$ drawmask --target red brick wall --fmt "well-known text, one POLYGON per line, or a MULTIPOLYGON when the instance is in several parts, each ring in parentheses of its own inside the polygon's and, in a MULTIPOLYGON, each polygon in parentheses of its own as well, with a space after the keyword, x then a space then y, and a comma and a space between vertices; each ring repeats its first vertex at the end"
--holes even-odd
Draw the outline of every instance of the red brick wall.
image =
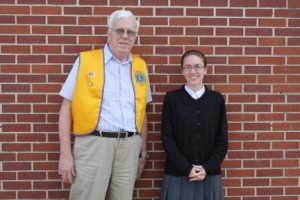
POLYGON ((300 192, 300 152, 299 148, 300 110, 300 0, 295 0, 114 0, 0 0, 0 77, 1 81, 0 94, 1 109, 0 120, 1 127, 0 144, 0 199, 67 199, 69 186, 63 184, 57 172, 59 149, 57 127, 58 115, 61 99, 57 94, 71 67, 76 55, 80 51, 102 47, 106 40, 106 27, 107 17, 113 10, 122 8, 131 9, 141 20, 140 36, 134 51, 147 60, 154 102, 149 106, 149 139, 148 146, 150 157, 142 179, 137 182, 135 199, 153 200, 158 198, 163 173, 164 153, 160 140, 160 114, 165 93, 182 85, 184 80, 180 74, 179 61, 181 55, 185 50, 195 48, 203 51, 208 55, 209 71, 205 81, 208 86, 223 93, 227 103, 229 123, 229 152, 223 164, 224 188, 227 200, 299 200, 300 192))

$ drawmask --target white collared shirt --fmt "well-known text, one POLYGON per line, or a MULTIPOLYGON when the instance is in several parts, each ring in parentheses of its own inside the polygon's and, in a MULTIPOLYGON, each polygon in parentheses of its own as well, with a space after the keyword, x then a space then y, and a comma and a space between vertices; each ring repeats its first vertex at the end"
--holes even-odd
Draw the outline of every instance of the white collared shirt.
POLYGON ((205 92, 205 88, 204 86, 199 90, 195 92, 192 90, 186 85, 185 84, 185 89, 189 94, 192 98, 197 99, 201 97, 204 93, 205 92))
MULTIPOLYGON (((103 49, 105 66, 104 70, 105 76, 104 75, 105 80, 103 92, 103 96, 100 114, 100 118, 97 126, 97 130, 110 131, 120 131, 120 130, 136 132, 137 131, 135 121, 135 97, 131 74, 131 63, 132 59, 131 54, 126 62, 121 63, 115 58, 113 56, 109 50, 107 43, 103 49)), ((72 100, 76 79, 77 74, 79 66, 79 58, 78 56, 69 75, 59 94, 63 97, 72 100)), ((148 97, 147 101, 148 103, 152 101, 150 86, 148 86, 148 97)))

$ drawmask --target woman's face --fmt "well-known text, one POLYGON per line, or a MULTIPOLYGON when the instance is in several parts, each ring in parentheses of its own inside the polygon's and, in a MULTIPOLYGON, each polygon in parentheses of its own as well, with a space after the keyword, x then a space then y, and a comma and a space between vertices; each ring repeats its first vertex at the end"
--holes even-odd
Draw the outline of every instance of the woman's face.
POLYGON ((207 72, 207 69, 203 62, 202 58, 199 57, 195 55, 189 55, 185 57, 183 61, 182 72, 186 80, 186 83, 188 87, 194 91, 198 91, 203 85, 203 80, 204 76, 207 72))

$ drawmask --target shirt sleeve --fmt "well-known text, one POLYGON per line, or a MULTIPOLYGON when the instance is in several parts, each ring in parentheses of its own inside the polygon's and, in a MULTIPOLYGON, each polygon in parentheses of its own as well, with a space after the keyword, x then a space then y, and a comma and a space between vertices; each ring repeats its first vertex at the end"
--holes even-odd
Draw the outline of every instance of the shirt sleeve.
POLYGON ((65 82, 62 87, 60 93, 59 91, 59 95, 71 101, 72 101, 74 89, 75 87, 76 79, 79 67, 80 60, 78 55, 75 61, 71 70, 65 82))
POLYGON ((147 94, 148 92, 147 97, 147 103, 153 102, 152 101, 152 96, 150 86, 150 84, 148 72, 147 70, 148 85, 148 89, 147 94))
POLYGON ((147 103, 153 102, 152 101, 152 96, 150 86, 150 82, 148 85, 148 90, 147 99, 147 103))

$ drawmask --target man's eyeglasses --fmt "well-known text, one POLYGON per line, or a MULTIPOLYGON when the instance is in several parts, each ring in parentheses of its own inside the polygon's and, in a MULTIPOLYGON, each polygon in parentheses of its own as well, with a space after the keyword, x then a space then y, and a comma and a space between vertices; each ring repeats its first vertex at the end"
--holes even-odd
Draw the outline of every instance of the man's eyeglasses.
POLYGON ((110 29, 114 31, 115 31, 116 34, 120 36, 123 36, 125 33, 125 31, 128 37, 133 37, 137 36, 137 32, 132 30, 126 30, 122 28, 112 29, 114 28, 108 28, 110 29))
POLYGON ((192 71, 193 68, 195 71, 201 71, 206 67, 202 65, 197 65, 193 66, 187 65, 188 66, 183 66, 182 68, 183 70, 188 72, 192 71))

